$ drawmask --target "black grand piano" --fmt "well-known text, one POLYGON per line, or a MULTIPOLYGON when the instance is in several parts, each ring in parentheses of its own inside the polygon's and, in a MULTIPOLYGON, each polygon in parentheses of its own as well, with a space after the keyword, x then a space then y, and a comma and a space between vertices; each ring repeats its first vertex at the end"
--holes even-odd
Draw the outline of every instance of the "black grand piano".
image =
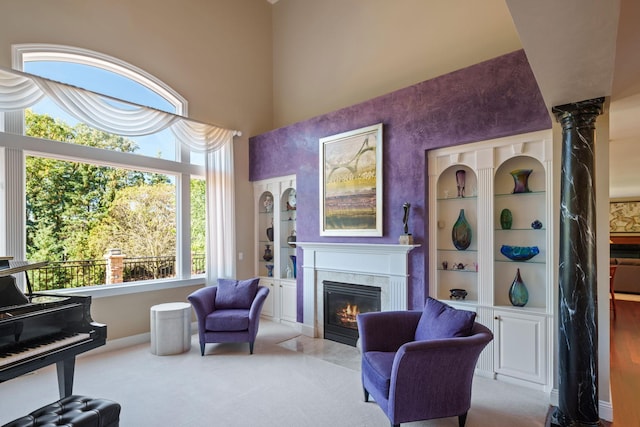
POLYGON ((26 271, 46 265, 46 263, 32 263, 21 261, 0 260, 0 383, 51 364, 56 363, 60 398, 72 395, 75 361, 75 356, 105 344, 107 327, 92 320, 90 310, 91 296, 72 296, 38 293, 33 293, 26 271), (25 272, 27 288, 27 293, 23 293, 17 286, 13 274, 25 272))

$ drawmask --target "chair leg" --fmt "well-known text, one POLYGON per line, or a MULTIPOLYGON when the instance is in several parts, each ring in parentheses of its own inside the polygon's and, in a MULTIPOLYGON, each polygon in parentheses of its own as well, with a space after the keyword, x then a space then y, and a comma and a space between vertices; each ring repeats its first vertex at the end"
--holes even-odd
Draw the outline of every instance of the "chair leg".
POLYGON ((464 427, 466 422, 467 414, 468 413, 465 413, 459 416, 459 427, 464 427))
POLYGON ((250 354, 253 354, 254 344, 253 340, 252 342, 249 342, 250 352, 250 354))
POLYGON ((391 427, 400 427, 400 424, 393 424, 391 421, 391 427))
POLYGON ((202 342, 200 343, 201 355, 202 356, 204 356, 205 348, 205 344, 206 343, 202 342))
POLYGON ((366 388, 363 387, 364 395, 364 400, 365 402, 369 402, 369 393, 366 389, 366 388))

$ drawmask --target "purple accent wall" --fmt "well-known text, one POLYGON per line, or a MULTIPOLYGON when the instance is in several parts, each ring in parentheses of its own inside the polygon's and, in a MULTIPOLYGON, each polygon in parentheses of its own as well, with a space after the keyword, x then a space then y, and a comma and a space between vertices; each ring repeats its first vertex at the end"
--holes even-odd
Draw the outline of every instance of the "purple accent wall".
MULTIPOLYGON (((515 52, 333 112, 249 138, 249 168, 251 181, 292 174, 297 174, 297 237, 299 241, 332 242, 395 243, 402 232, 403 202, 411 202, 409 232, 413 234, 415 242, 424 245, 410 253, 409 309, 421 309, 428 294, 427 248, 428 218, 427 196, 428 182, 426 150, 552 128, 551 120, 524 52, 520 50, 515 52), (383 200, 383 237, 338 238, 319 236, 319 138, 382 122, 383 124, 383 171, 384 177, 383 200)), ((298 320, 302 322, 302 276, 298 276, 298 320)), ((302 250, 298 248, 298 266, 303 264, 302 250)))

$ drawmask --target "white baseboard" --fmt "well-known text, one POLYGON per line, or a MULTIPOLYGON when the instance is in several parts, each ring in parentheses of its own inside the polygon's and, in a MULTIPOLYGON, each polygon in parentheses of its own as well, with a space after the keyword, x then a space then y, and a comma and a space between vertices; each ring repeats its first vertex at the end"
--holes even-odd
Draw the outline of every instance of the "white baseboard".
MULTIPOLYGON (((118 350, 137 345, 145 343, 150 343, 150 332, 140 334, 111 340, 108 340, 104 346, 97 347, 89 352, 78 355, 78 357, 83 357, 81 356, 100 354, 106 352, 118 350)), ((197 322, 192 322, 191 327, 192 335, 197 334, 198 329, 197 322)))

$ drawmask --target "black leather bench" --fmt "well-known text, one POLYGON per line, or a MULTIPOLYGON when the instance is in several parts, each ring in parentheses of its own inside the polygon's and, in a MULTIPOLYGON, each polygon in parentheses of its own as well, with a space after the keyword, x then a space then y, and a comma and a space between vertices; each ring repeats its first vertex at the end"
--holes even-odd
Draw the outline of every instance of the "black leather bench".
POLYGON ((120 415, 121 407, 118 403, 108 400, 83 396, 72 395, 38 409, 25 416, 8 423, 1 427, 33 427, 37 426, 48 427, 62 426, 71 427, 118 427, 120 415))

